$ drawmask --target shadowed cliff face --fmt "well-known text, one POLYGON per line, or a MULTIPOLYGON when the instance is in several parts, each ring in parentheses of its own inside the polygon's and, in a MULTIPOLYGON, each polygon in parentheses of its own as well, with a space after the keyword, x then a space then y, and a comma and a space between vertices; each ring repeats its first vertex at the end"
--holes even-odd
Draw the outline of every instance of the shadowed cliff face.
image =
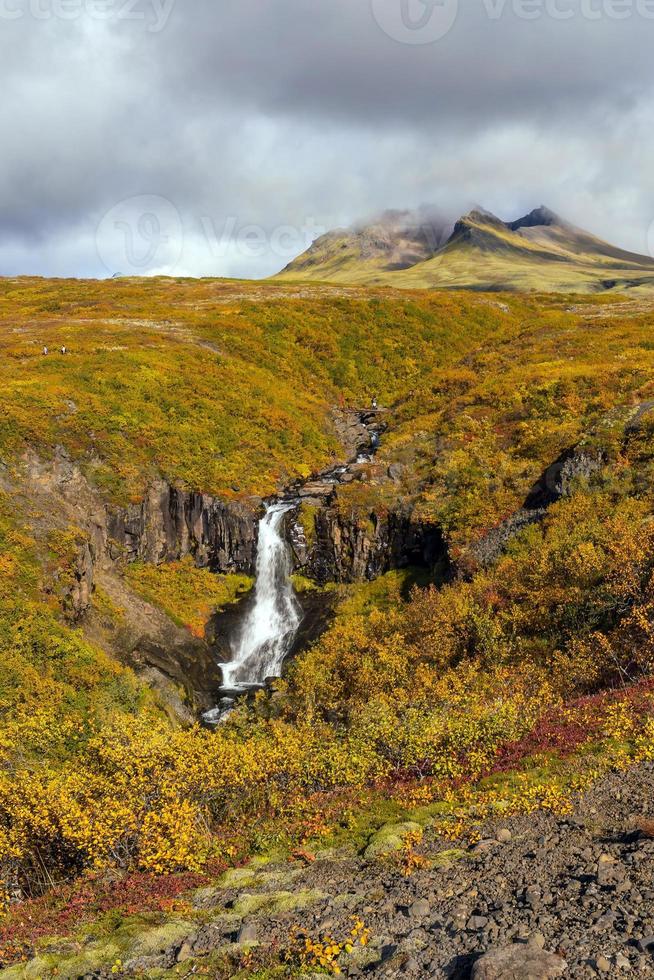
MULTIPOLYGON (((29 493, 46 493, 51 507, 60 508, 62 521, 71 522, 85 531, 89 539, 81 546, 74 587, 68 601, 71 617, 80 617, 88 609, 98 569, 111 570, 126 562, 141 561, 158 564, 192 555, 197 565, 222 573, 255 573, 258 525, 264 507, 257 497, 240 502, 226 502, 214 497, 177 488, 160 479, 150 485, 141 502, 120 509, 106 505, 73 462, 61 451, 50 464, 31 458, 28 470, 29 493)), ((363 464, 355 462, 328 471, 303 488, 291 488, 299 503, 286 520, 286 533, 292 547, 294 569, 320 583, 370 580, 391 569, 412 565, 430 567, 448 556, 439 530, 413 522, 410 505, 399 501, 394 509, 382 512, 355 513, 338 507, 337 488, 342 477, 346 480, 363 464), (309 541, 300 518, 300 505, 309 504, 312 515, 309 541)))
POLYGON ((208 495, 177 489, 162 480, 149 486, 142 503, 107 512, 108 554, 113 559, 124 558, 128 561, 140 560, 156 564, 192 555, 199 567, 208 567, 215 571, 252 573, 255 562, 258 512, 262 502, 255 498, 245 503, 223 501, 208 495))
POLYGON ((287 519, 287 536, 292 546, 295 569, 320 584, 330 582, 347 583, 374 579, 390 570, 412 566, 433 568, 439 562, 448 563, 445 541, 437 528, 413 520, 413 504, 399 496, 392 508, 361 510, 344 507, 339 500, 339 487, 366 479, 386 427, 384 410, 373 410, 349 413, 349 418, 341 419, 341 426, 348 433, 353 455, 347 463, 332 467, 291 491, 298 498, 297 505, 287 519))
MULTIPOLYGON (((162 482, 150 487, 142 503, 108 514, 106 553, 111 560, 144 561, 156 564, 192 555, 198 565, 221 573, 238 572, 254 574, 261 502, 225 503, 207 496, 180 491, 162 482)), ((410 566, 430 567, 445 556, 445 545, 438 529, 412 521, 410 506, 398 502, 396 509, 380 514, 373 510, 364 514, 341 511, 332 489, 312 509, 312 527, 309 543, 297 509, 289 514, 286 525, 293 552, 294 569, 322 584, 331 581, 343 583, 370 580, 392 569, 410 566)))
POLYGON ((391 570, 410 566, 432 568, 440 561, 447 561, 446 545, 439 529, 413 521, 410 508, 398 504, 397 508, 381 515, 372 510, 368 515, 345 514, 336 506, 319 508, 314 513, 311 539, 308 543, 304 527, 296 520, 291 524, 290 535, 297 569, 307 576, 322 584, 332 581, 342 583, 372 580, 391 570))

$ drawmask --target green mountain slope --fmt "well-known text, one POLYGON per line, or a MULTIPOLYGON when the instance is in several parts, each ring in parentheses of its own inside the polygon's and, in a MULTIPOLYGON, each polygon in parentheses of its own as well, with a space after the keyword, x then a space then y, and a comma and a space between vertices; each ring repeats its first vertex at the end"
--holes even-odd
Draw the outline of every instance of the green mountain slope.
POLYGON ((403 214, 353 232, 332 232, 320 238, 304 253, 287 266, 277 278, 284 280, 304 279, 363 284, 386 284, 404 288, 454 288, 483 290, 571 292, 591 292, 631 290, 646 292, 654 289, 654 259, 617 248, 566 222, 543 206, 518 220, 507 224, 484 210, 474 210, 458 221, 443 243, 443 224, 418 215, 403 214))

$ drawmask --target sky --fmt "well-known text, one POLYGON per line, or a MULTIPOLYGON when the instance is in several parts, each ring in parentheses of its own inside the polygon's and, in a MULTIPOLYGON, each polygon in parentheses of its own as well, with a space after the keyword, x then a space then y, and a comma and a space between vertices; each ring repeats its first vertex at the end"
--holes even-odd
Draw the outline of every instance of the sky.
POLYGON ((360 222, 386 209, 428 205, 454 218, 479 205, 509 221, 541 204, 615 244, 643 253, 654 252, 654 62, 654 0, 0 0, 0 275, 101 276, 116 274, 216 275, 260 278, 278 271, 323 231, 360 222))

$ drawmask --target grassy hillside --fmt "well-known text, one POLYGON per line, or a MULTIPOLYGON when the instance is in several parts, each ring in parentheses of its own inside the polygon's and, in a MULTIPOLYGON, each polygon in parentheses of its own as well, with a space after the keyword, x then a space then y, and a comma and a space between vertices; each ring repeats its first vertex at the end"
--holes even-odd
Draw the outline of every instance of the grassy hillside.
MULTIPOLYGON (((159 901, 162 875, 211 873, 254 854, 364 838, 381 813, 399 816, 426 805, 444 836, 456 837, 487 813, 566 807, 569 794, 599 771, 654 757, 653 708, 648 685, 653 663, 654 441, 654 303, 551 296, 494 295, 168 280, 87 283, 16 280, 0 282, 0 366, 3 387, 0 593, 1 675, 0 869, 7 897, 29 896, 88 871, 138 875, 141 907, 159 901), (43 537, 30 494, 11 492, 27 448, 47 457, 62 444, 108 499, 137 499, 154 473, 227 497, 267 492, 343 453, 331 414, 340 404, 365 405, 375 393, 387 411, 388 430, 366 478, 339 491, 338 505, 366 519, 405 498, 415 504, 417 517, 440 528, 460 573, 442 588, 411 589, 411 575, 393 572, 377 582, 338 590, 336 620, 317 645, 298 657, 272 697, 262 693, 215 733, 173 725, 156 694, 110 656, 102 641, 65 617, 61 597, 74 570, 77 528, 43 537), (601 465, 577 477, 570 491, 484 567, 472 546, 521 507, 541 473, 566 449, 581 444, 601 465)), ((249 583, 218 579, 184 561, 164 568, 131 567, 126 582, 198 633, 208 613, 249 583)), ((7 963, 34 947, 35 927, 17 905, 0 934, 0 959, 7 963)), ((93 600, 98 617, 110 624, 121 615, 99 588, 93 600)), ((44 920, 64 929, 50 905, 44 920)))
POLYGON ((0 427, 0 455, 10 463, 29 445, 46 454, 61 444, 80 462, 92 480, 117 498, 139 497, 149 477, 158 473, 196 489, 228 495, 265 494, 326 464, 339 449, 331 419, 332 409, 341 403, 366 404, 376 392, 388 403, 397 399, 423 374, 463 353, 488 334, 506 330, 506 319, 496 307, 460 296, 445 300, 422 295, 411 300, 400 294, 331 290, 298 291, 273 285, 165 280, 91 282, 28 280, 0 280, 0 374, 5 406, 0 427))

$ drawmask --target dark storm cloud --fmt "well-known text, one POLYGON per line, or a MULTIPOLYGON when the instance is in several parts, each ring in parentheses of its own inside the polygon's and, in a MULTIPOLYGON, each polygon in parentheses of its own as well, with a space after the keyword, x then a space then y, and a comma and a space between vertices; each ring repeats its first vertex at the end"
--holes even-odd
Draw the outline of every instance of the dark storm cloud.
POLYGON ((322 227, 359 220, 381 209, 430 203, 452 214, 476 201, 509 217, 544 200, 574 221, 630 247, 643 251, 654 209, 648 193, 653 150, 651 49, 654 38, 654 1, 645 0, 441 0, 229 0, 0 0, 0 124, 3 136, 0 164, 0 272, 101 275, 114 271, 176 270, 197 274, 264 275, 282 266, 322 227))
MULTIPOLYGON (((432 44, 406 45, 387 35, 381 27, 370 0, 331 0, 319 3, 295 0, 264 4, 257 0, 222 0, 219 16, 212 16, 214 0, 194 0, 194 17, 178 6, 172 16, 173 30, 164 39, 177 54, 167 67, 175 86, 202 101, 216 94, 267 112, 299 114, 307 118, 323 116, 358 125, 433 125, 518 117, 528 114, 549 119, 554 106, 565 116, 573 116, 581 105, 623 108, 651 86, 651 47, 654 36, 654 20, 645 21, 635 10, 626 21, 606 16, 591 20, 584 16, 582 0, 570 0, 566 8, 577 12, 572 19, 553 19, 544 0, 537 21, 520 15, 524 5, 507 0, 459 0, 457 17, 449 33, 432 44)), ((379 0, 378 8, 397 8, 403 0, 379 0)), ((423 0, 409 0, 420 8, 423 0)), ((598 11, 603 0, 595 0, 598 11)))

